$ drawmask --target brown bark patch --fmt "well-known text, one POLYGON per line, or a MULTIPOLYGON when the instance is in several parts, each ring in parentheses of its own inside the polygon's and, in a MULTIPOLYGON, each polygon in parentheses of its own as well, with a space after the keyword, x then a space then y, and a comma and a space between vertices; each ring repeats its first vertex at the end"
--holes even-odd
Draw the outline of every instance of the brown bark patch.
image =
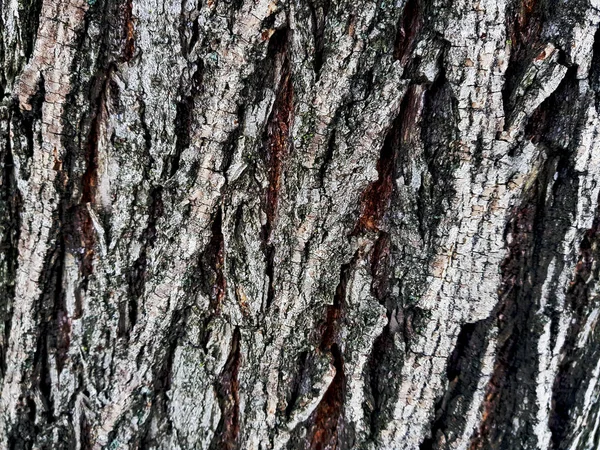
POLYGON ((342 266, 339 284, 336 289, 333 305, 327 307, 326 319, 322 327, 322 336, 319 351, 331 354, 336 372, 333 379, 326 392, 309 421, 309 431, 307 442, 310 442, 309 449, 336 449, 340 447, 339 443, 344 427, 344 401, 346 394, 346 376, 344 370, 344 360, 341 345, 340 330, 342 326, 347 283, 355 260, 352 262, 342 266))
MULTIPOLYGON (((289 59, 285 53, 287 44, 284 42, 282 71, 276 99, 267 125, 266 136, 266 160, 269 185, 267 191, 266 205, 267 223, 265 232, 268 239, 274 225, 282 179, 283 164, 290 147, 290 131, 293 124, 293 108, 294 94, 289 59)), ((275 35, 272 39, 287 39, 287 31, 284 36, 275 35)))
POLYGON ((94 205, 98 183, 98 143, 100 136, 102 123, 106 120, 108 114, 106 102, 108 86, 114 66, 110 65, 106 70, 99 74, 95 81, 91 96, 91 102, 94 107, 84 153, 86 164, 86 169, 81 179, 81 199, 78 206, 75 219, 83 247, 83 254, 81 262, 81 273, 84 278, 88 277, 93 271, 93 263, 95 239, 95 233, 92 220, 87 209, 87 203, 94 205))
POLYGON ((396 169, 399 149, 402 144, 409 145, 419 138, 419 130, 418 123, 422 113, 423 99, 423 87, 419 85, 412 85, 403 98, 400 109, 400 113, 394 122, 384 141, 376 167, 378 174, 378 179, 370 184, 363 193, 361 197, 360 215, 352 234, 353 236, 366 231, 378 231, 390 204, 395 185, 396 169))
POLYGON ((281 191, 284 162, 290 149, 290 134, 294 119, 294 92, 291 73, 290 63, 287 53, 288 29, 283 29, 275 32, 269 42, 269 54, 281 60, 281 73, 275 101, 267 125, 265 133, 265 162, 267 169, 268 186, 266 194, 265 205, 267 220, 261 231, 261 238, 263 242, 263 249, 266 259, 266 274, 269 279, 269 283, 265 308, 269 308, 275 296, 274 283, 274 270, 275 248, 270 242, 271 235, 275 226, 280 192, 281 191))
POLYGON ((133 58, 135 50, 135 30, 133 20, 133 0, 127 0, 125 4, 124 23, 124 28, 125 44, 124 48, 123 55, 125 62, 129 62, 133 58))

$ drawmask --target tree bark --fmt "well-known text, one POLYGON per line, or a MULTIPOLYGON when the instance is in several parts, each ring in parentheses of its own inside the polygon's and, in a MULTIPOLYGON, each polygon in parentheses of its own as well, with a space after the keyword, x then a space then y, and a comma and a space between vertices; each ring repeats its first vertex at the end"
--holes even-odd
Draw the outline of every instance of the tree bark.
POLYGON ((600 31, 600 4, 595 0, 280 0, 0 0, 0 447, 10 449, 550 449, 594 449, 600 447, 600 272, 600 31))

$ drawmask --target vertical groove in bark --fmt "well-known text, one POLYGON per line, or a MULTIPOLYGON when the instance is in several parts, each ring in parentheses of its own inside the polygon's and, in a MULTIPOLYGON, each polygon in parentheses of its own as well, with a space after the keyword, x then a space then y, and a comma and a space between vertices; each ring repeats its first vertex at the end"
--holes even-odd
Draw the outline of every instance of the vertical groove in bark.
POLYGON ((331 0, 307 0, 311 13, 312 25, 315 49, 313 59, 313 65, 317 81, 319 78, 324 61, 325 53, 325 31, 328 13, 331 6, 331 0))
MULTIPOLYGON (((486 390, 482 411, 483 417, 478 431, 474 435, 469 448, 473 450, 501 444, 508 445, 513 441, 533 445, 537 437, 533 432, 533 417, 520 417, 524 422, 516 430, 500 429, 494 424, 509 423, 512 415, 519 411, 523 401, 535 403, 535 391, 532 386, 523 385, 520 380, 533 378, 540 369, 533 364, 523 365, 523 360, 535 360, 538 351, 531 343, 539 339, 539 323, 536 317, 540 294, 540 286, 545 278, 549 263, 556 253, 570 225, 564 214, 576 207, 573 199, 577 196, 577 176, 574 169, 573 148, 557 134, 550 124, 558 123, 573 134, 581 120, 581 112, 574 100, 579 87, 575 69, 571 68, 556 91, 541 104, 531 117, 526 127, 526 135, 535 142, 543 145, 546 150, 545 160, 538 172, 531 188, 527 191, 521 204, 512 215, 505 234, 509 254, 501 265, 502 281, 499 291, 500 301, 493 313, 498 325, 498 338, 494 369, 486 390)), ((551 414, 550 427, 553 432, 553 419, 551 414)))
MULTIPOLYGON (((502 413, 503 406, 501 402, 503 395, 503 391, 509 382, 509 372, 513 364, 519 342, 522 337, 524 322, 528 316, 528 311, 531 305, 518 303, 522 291, 527 289, 525 275, 526 268, 532 264, 531 249, 533 245, 534 233, 540 212, 535 200, 543 197, 543 193, 534 191, 528 201, 524 202, 517 212, 507 228, 506 233, 511 235, 511 240, 509 244, 509 254, 502 265, 502 285, 499 295, 502 304, 496 313, 499 329, 498 350, 493 373, 487 387, 483 406, 482 421, 470 444, 470 450, 482 449, 498 443, 498 432, 495 428, 496 416, 502 413)), ((544 190, 545 186, 537 184, 535 188, 544 190)))
POLYGON ((133 0, 125 0, 124 7, 124 39, 125 43, 123 53, 123 57, 125 62, 131 61, 134 55, 135 51, 135 29, 134 25, 132 12, 133 8, 133 0))
POLYGON ((0 239, 0 251, 3 257, 0 261, 0 324, 2 332, 0 338, 0 383, 5 377, 7 366, 6 358, 12 320, 12 305, 15 298, 15 286, 13 281, 16 277, 18 264, 18 246, 20 226, 20 216, 19 216, 21 197, 16 183, 14 157, 8 133, 12 123, 12 114, 9 108, 3 111, 0 109, 0 154, 2 165, 0 175, 0 225, 2 232, 0 239))
POLYGON ((515 0, 507 20, 507 29, 508 43, 511 49, 509 63, 505 75, 506 80, 503 89, 503 100, 505 111, 505 115, 508 119, 515 106, 512 96, 528 63, 530 63, 537 52, 539 52, 544 43, 541 41, 544 18, 545 1, 541 0, 515 0))
POLYGON ((139 304, 137 304, 144 294, 146 281, 148 278, 148 252, 153 246, 157 236, 157 222, 163 216, 164 208, 162 197, 163 193, 162 187, 156 187, 151 190, 149 198, 148 215, 148 222, 143 234, 143 245, 139 256, 130 269, 127 275, 128 279, 128 291, 129 297, 127 303, 120 304, 119 327, 119 335, 127 337, 137 322, 139 304))
POLYGON ((404 97, 400 109, 400 113, 393 123, 384 141, 376 166, 378 179, 370 184, 361 196, 360 214, 352 234, 356 235, 370 231, 374 232, 379 230, 389 208, 394 188, 398 155, 398 148, 403 138, 407 138, 408 130, 420 113, 415 106, 415 88, 411 86, 404 97))
POLYGON ((230 353, 219 379, 219 383, 217 387, 217 392, 219 404, 221 411, 221 419, 214 437, 211 443, 210 449, 239 449, 240 417, 239 390, 239 381, 238 377, 241 361, 241 334, 239 328, 236 327, 233 334, 230 353))
POLYGON ((208 262, 210 269, 214 275, 209 280, 209 284, 212 288, 210 294, 210 307, 212 314, 217 315, 221 313, 222 304, 226 294, 226 279, 224 273, 225 255, 224 238, 222 228, 222 207, 219 208, 214 218, 212 228, 212 236, 206 253, 212 261, 208 262))
POLYGON ((339 283, 336 289, 333 305, 327 307, 326 319, 324 323, 319 352, 330 353, 336 373, 332 381, 309 421, 307 443, 311 449, 335 449, 340 448, 344 437, 345 426, 344 411, 344 402, 346 394, 346 376, 344 370, 343 341, 341 342, 340 330, 344 321, 344 310, 346 299, 346 289, 348 281, 356 259, 356 255, 352 262, 342 266, 339 283))
POLYGON ((407 0, 404 6, 403 11, 397 26, 397 33, 394 48, 394 58, 400 61, 404 65, 411 54, 418 35, 421 30, 423 19, 422 4, 423 0, 407 0))
POLYGON ((100 137, 102 122, 105 122, 108 114, 107 107, 107 91, 114 66, 110 65, 107 69, 96 78, 92 86, 91 103, 94 107, 91 118, 90 129, 84 154, 86 168, 81 180, 81 200, 75 211, 76 216, 77 230, 80 236, 84 251, 81 263, 81 274, 84 280, 84 290, 87 286, 87 277, 92 274, 96 239, 91 214, 87 208, 95 204, 98 180, 98 141, 100 137))
MULTIPOLYGON (((587 370, 595 361, 589 349, 580 347, 577 342, 591 310, 597 299, 592 297, 589 283, 590 279, 598 279, 598 270, 597 265, 600 240, 600 218, 597 214, 592 227, 586 233, 580 245, 580 254, 575 270, 574 278, 571 282, 567 293, 566 302, 574 315, 571 325, 561 352, 564 356, 560 363, 553 387, 552 404, 549 426, 552 433, 552 443, 554 449, 565 448, 564 444, 572 431, 572 410, 576 407, 585 383, 587 370)), ((594 332, 594 341, 592 345, 598 345, 598 334, 594 332)))
POLYGON ((600 27, 595 31, 593 49, 592 55, 591 64, 589 76, 590 85, 594 92, 594 103, 597 113, 600 113, 600 27))
POLYGON ((267 170, 268 185, 265 203, 266 221, 261 230, 262 239, 266 261, 266 273, 269 280, 269 285, 267 295, 266 308, 269 308, 274 298, 274 270, 275 248, 271 241, 271 235, 275 226, 285 160, 290 150, 291 143, 290 134, 293 124, 294 90, 292 80, 292 76, 288 54, 288 29, 284 28, 275 32, 269 42, 269 54, 281 59, 281 71, 274 104, 266 127, 264 139, 265 143, 265 153, 264 157, 267 170))
POLYGON ((180 88, 179 94, 181 98, 176 104, 176 113, 174 127, 176 140, 174 153, 168 156, 167 161, 164 166, 164 172, 162 176, 165 179, 173 177, 179 169, 181 154, 190 146, 192 133, 192 126, 195 108, 195 99, 201 92, 204 73, 204 65, 202 60, 198 60, 195 66, 195 70, 191 78, 189 85, 185 85, 185 88, 180 88), (189 89, 189 94, 185 94, 186 88, 189 89))
POLYGON ((395 335, 401 333, 405 342, 410 339, 410 319, 412 312, 407 308, 406 313, 402 310, 406 306, 389 295, 394 275, 394 261, 391 255, 392 240, 389 232, 383 231, 390 226, 384 221, 394 194, 398 189, 396 180, 399 162, 406 159, 402 153, 408 154, 408 148, 417 144, 419 137, 419 123, 422 114, 423 86, 413 85, 408 88, 401 103, 399 115, 393 123, 385 139, 377 165, 379 177, 365 191, 361 200, 361 213, 354 232, 379 231, 370 256, 370 265, 372 280, 370 291, 381 305, 385 306, 388 322, 381 333, 375 340, 367 363, 368 383, 368 394, 372 403, 367 402, 366 410, 370 416, 369 425, 370 438, 376 440, 379 433, 388 419, 393 386, 398 380, 389 379, 390 370, 400 370, 402 363, 401 352, 395 341, 395 335))
POLYGON ((465 323, 461 328, 456 340, 456 344, 448 359, 446 370, 448 386, 444 394, 436 404, 433 423, 432 421, 430 436, 424 439, 420 446, 420 450, 427 450, 442 449, 453 444, 453 440, 457 438, 467 425, 466 418, 467 409, 478 386, 485 349, 488 341, 487 334, 493 325, 494 317, 472 323, 465 323))
POLYGON ((33 52, 35 42, 39 24, 39 20, 43 2, 43 0, 21 0, 19 3, 19 14, 24 19, 22 29, 20 30, 22 37, 24 48, 24 55, 26 60, 29 60, 33 52))

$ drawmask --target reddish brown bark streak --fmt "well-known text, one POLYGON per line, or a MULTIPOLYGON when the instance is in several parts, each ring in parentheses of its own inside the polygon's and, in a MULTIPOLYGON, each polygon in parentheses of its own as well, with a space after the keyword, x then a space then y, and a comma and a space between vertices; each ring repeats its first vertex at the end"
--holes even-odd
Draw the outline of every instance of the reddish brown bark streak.
POLYGON ((336 371, 334 378, 316 409, 309 435, 310 449, 323 449, 334 450, 339 448, 339 440, 343 425, 343 410, 346 386, 346 376, 344 370, 344 364, 339 332, 343 322, 343 308, 346 296, 346 287, 351 270, 354 265, 354 261, 342 267, 340 282, 337 287, 333 305, 327 307, 327 313, 326 320, 323 326, 323 332, 319 350, 324 353, 330 353, 333 359, 333 363, 336 371))
POLYGON ((124 27, 125 43, 123 55, 125 62, 129 62, 133 58, 135 50, 135 40, 134 31, 135 31, 132 12, 133 8, 133 0, 127 0, 125 6, 125 22, 124 27))
POLYGON ((420 0, 408 0, 403 8, 402 15, 399 21, 396 40, 394 48, 394 55, 395 59, 400 60, 402 64, 406 63, 410 54, 411 54, 413 46, 416 41, 416 37, 421 29, 422 25, 422 16, 420 0))
POLYGON ((284 55, 284 61, 283 65, 279 90, 267 128, 267 136, 268 140, 266 148, 266 157, 267 161, 269 186, 267 192, 266 210, 267 218, 266 235, 269 237, 275 222, 283 168, 283 162, 289 149, 290 139, 290 132, 293 122, 293 100, 294 96, 293 87, 288 58, 284 55))
POLYGON ((412 85, 405 94, 401 106, 400 113, 389 132, 384 142, 376 167, 378 174, 378 179, 369 185, 361 197, 360 215, 352 235, 367 231, 380 231, 382 221, 389 207, 395 182, 396 168, 398 156, 398 149, 401 144, 409 145, 414 144, 416 125, 422 114, 423 87, 419 85, 412 85))

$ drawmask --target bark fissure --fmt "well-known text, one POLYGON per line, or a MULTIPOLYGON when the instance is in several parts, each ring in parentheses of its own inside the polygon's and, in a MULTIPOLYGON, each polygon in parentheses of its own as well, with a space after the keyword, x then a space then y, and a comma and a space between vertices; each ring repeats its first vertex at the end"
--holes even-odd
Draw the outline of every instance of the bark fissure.
POLYGON ((315 50, 313 58, 313 65, 317 80, 319 79, 322 66, 323 66, 325 54, 325 32, 327 17, 331 4, 330 0, 307 0, 311 13, 312 26, 314 41, 314 46, 315 50))
POLYGON ((211 449, 239 449, 240 418, 239 381, 238 377, 241 361, 241 333, 239 328, 236 328, 233 334, 230 353, 224 368, 220 375, 217 390, 218 399, 221 412, 221 419, 210 446, 211 449))
POLYGON ((149 277, 148 268, 148 253, 155 243, 157 236, 157 224, 159 219, 163 216, 164 208, 162 197, 163 193, 163 187, 156 187, 151 190, 149 198, 148 215, 148 222, 143 234, 144 239, 142 248, 139 256, 131 268, 128 274, 128 285, 129 297, 127 303, 120 304, 119 329, 120 336, 128 336, 136 323, 139 310, 139 300, 144 295, 146 282, 149 277))
MULTIPOLYGON (((571 418, 573 410, 578 406, 585 385, 586 375, 586 366, 597 363, 593 348, 578 345, 586 320, 592 310, 598 303, 598 298, 592 291, 590 281, 599 279, 599 275, 597 265, 600 240, 600 218, 597 211, 592 227, 585 234, 580 244, 578 261, 575 267, 574 277, 570 283, 565 300, 567 305, 573 313, 573 318, 564 343, 561 350, 562 359, 559 365, 552 391, 552 408, 550 413, 549 426, 552 433, 553 448, 564 448, 564 443, 569 441, 569 434, 573 432, 571 418)), ((590 340, 596 346, 600 337, 597 330, 593 327, 590 340)))
POLYGON ((276 219, 284 169, 284 163, 291 148, 290 133, 293 123, 294 91, 289 59, 287 53, 288 29, 283 29, 277 31, 271 38, 269 45, 272 53, 274 52, 281 61, 280 77, 272 110, 266 126, 264 139, 265 143, 265 154, 264 158, 267 169, 268 184, 265 203, 266 221, 261 230, 261 237, 263 244, 266 261, 266 274, 269 280, 266 305, 267 310, 273 301, 275 295, 274 288, 274 272, 275 248, 271 240, 271 236, 276 224, 276 219))
POLYGON ((397 25, 397 30, 396 39, 394 45, 394 58, 404 64, 407 62, 422 27, 422 21, 423 9, 422 0, 407 0, 403 8, 402 13, 397 25))
POLYGON ((344 322, 344 310, 346 299, 346 289, 349 278, 356 262, 357 254, 351 262, 342 266, 339 283, 337 287, 332 305, 326 308, 326 317, 318 351, 330 354, 335 371, 334 377, 314 412, 309 419, 308 436, 310 448, 331 449, 339 448, 344 437, 345 426, 344 409, 344 402, 346 394, 346 376, 344 370, 343 342, 341 340, 340 332, 344 322))

